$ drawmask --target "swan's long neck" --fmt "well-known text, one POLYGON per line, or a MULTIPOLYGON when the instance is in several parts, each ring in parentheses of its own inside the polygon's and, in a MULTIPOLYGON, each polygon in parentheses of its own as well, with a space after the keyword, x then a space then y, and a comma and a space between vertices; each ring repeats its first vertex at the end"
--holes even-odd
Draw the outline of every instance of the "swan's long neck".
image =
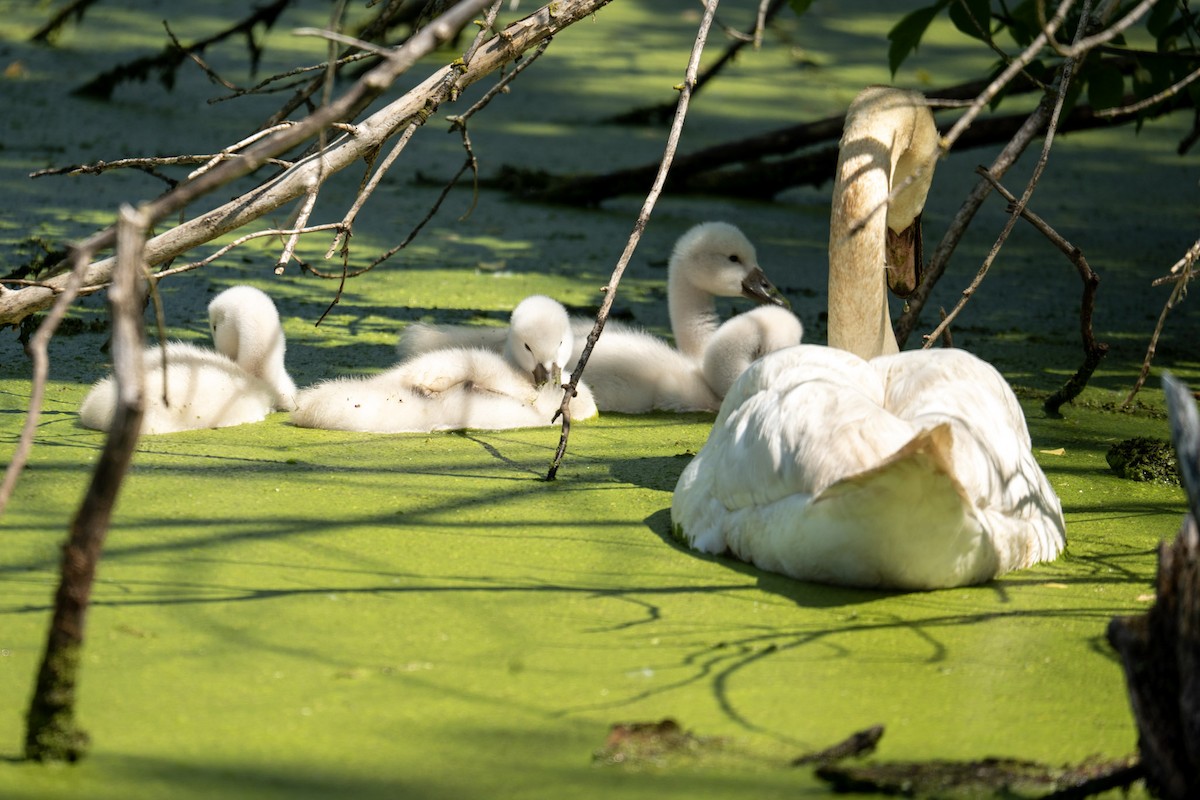
POLYGON ((932 175, 937 146, 936 128, 922 97, 914 92, 878 87, 864 91, 850 107, 841 143, 833 193, 829 255, 828 344, 867 359, 899 351, 888 311, 886 284, 888 229, 900 232, 918 221, 932 175), (888 204, 889 191, 907 180, 910 185, 888 204))
POLYGON ((692 359, 702 358, 706 344, 720 325, 714 298, 712 294, 688 282, 673 269, 668 276, 668 297, 670 321, 677 349, 692 359))
POLYGON ((286 369, 285 362, 286 345, 281 325, 277 320, 264 317, 248 318, 244 315, 235 321, 236 337, 235 361, 244 371, 265 381, 270 385, 276 396, 276 406, 280 409, 294 408, 297 388, 286 369))

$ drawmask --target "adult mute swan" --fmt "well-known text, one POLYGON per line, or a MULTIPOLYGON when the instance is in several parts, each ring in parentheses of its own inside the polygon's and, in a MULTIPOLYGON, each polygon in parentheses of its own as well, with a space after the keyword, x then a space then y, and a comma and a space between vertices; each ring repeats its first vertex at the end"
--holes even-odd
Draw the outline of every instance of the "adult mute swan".
MULTIPOLYGON (((585 373, 599 410, 639 414, 654 410, 683 411, 714 411, 722 399, 707 385, 700 363, 707 343, 719 326, 715 297, 745 297, 760 303, 784 304, 782 297, 759 266, 754 246, 736 226, 725 222, 706 222, 693 227, 676 242, 668 266, 668 299, 670 319, 678 350, 654 334, 610 320, 592 352, 585 373)), ((403 357, 451 347, 479 347, 500 351, 504 345, 504 328, 414 323, 404 331, 397 348, 403 357)), ((576 343, 564 369, 574 369, 595 320, 576 316, 570 321, 576 343)))
MULTIPOLYGON (((179 341, 147 348, 144 352, 144 414, 140 433, 155 434, 230 426, 260 421, 273 411, 294 409, 296 388, 284 365, 285 341, 277 309, 266 293, 249 286, 235 286, 220 293, 207 307, 215 351, 179 341)), ((109 430, 116 405, 116 387, 111 375, 95 383, 80 406, 80 423, 87 428, 109 430)))
MULTIPOLYGON (((550 298, 538 295, 525 298, 512 313, 503 355, 483 348, 452 347, 419 354, 374 377, 330 380, 301 391, 291 422, 302 427, 385 433, 465 429, 501 429, 550 425, 564 395, 561 382, 562 364, 574 345, 566 309, 550 298)), ((588 388, 581 384, 571 404, 571 418, 576 421, 597 415, 596 405, 588 388)))
POLYGON ((1016 397, 996 369, 960 349, 897 353, 886 309, 885 272, 903 260, 903 248, 889 245, 889 239, 918 221, 939 147, 933 119, 920 94, 881 87, 866 90, 850 105, 840 151, 831 222, 829 292, 829 347, 802 345, 771 353, 750 366, 727 393, 706 445, 681 474, 671 505, 675 535, 696 549, 712 553, 728 552, 765 570, 831 584, 913 590, 973 584, 1057 556, 1066 542, 1060 503, 1032 455, 1028 430, 1016 397), (902 185, 908 186, 888 203, 889 191, 902 185))

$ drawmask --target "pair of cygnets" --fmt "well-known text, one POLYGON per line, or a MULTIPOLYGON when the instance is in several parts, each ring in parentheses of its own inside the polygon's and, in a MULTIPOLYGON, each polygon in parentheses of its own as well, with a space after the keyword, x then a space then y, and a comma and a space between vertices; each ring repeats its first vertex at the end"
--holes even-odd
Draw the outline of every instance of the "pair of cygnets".
MULTIPOLYGON (((669 259, 667 287, 669 314, 675 346, 641 329, 609 320, 589 357, 584 374, 600 411, 637 414, 653 411, 716 411, 729 387, 748 365, 764 354, 801 343, 803 327, 759 265, 754 246, 736 226, 723 222, 706 222, 693 227, 678 240, 669 259), (716 297, 742 297, 762 304, 721 324, 715 304, 716 297)), ((496 351, 504 346, 505 329, 491 327, 426 325, 418 323, 408 326, 397 347, 402 357, 461 347, 480 347, 496 351)), ((568 359, 561 363, 565 372, 574 370, 595 321, 588 317, 573 317, 564 336, 574 341, 568 359)))
MULTIPOLYGON (((298 392, 284 366, 285 343, 277 311, 268 296, 253 287, 237 286, 222 293, 208 306, 215 351, 181 343, 146 349, 145 434, 244 424, 261 420, 274 410, 290 411, 296 426, 376 432, 428 431, 465 428, 496 429, 550 425, 562 401, 562 373, 575 367, 592 320, 570 319, 562 305, 545 296, 532 295, 515 308, 507 328, 413 325, 400 343, 401 364, 373 377, 329 380, 298 392)), ((670 314, 680 349, 646 332, 614 322, 600 338, 587 366, 588 384, 580 384, 570 406, 571 419, 588 419, 600 410, 637 413, 653 410, 716 410, 725 392, 747 364, 764 353, 800 342, 801 324, 789 311, 774 305, 762 306, 719 326, 713 297, 743 295, 762 302, 782 302, 757 263, 753 246, 732 224, 708 223, 694 227, 676 244, 669 271, 670 314)), ((108 429, 117 397, 111 377, 96 384, 81 406, 80 423, 91 428, 108 429)))

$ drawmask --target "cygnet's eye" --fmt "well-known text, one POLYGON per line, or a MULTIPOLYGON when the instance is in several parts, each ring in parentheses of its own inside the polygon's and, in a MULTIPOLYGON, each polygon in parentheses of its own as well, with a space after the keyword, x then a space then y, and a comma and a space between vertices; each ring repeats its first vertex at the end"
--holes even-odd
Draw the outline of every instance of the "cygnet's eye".
POLYGON ((532 350, 528 343, 524 343, 523 345, 527 352, 531 353, 532 355, 532 350))
POLYGON ((740 255, 735 254, 731 254, 729 257, 729 261, 735 263, 741 263, 740 255))

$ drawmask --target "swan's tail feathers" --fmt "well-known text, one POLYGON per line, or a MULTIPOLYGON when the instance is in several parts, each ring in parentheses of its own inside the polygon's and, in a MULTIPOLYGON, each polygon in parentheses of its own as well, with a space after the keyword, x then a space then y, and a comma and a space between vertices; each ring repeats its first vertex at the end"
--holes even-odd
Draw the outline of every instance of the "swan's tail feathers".
POLYGON ((809 511, 809 522, 832 533, 829 540, 847 556, 841 570, 854 575, 857 585, 905 589, 929 589, 978 583, 995 576, 997 564, 994 549, 984 540, 989 536, 972 512, 972 505, 963 486, 954 475, 951 455, 953 436, 948 423, 922 431, 882 464, 834 483, 814 498, 809 511))
POLYGON ((452 348, 481 348, 501 353, 504 348, 508 328, 491 326, 435 325, 420 323, 412 323, 405 328, 397 344, 397 351, 402 360, 430 352, 452 348))

